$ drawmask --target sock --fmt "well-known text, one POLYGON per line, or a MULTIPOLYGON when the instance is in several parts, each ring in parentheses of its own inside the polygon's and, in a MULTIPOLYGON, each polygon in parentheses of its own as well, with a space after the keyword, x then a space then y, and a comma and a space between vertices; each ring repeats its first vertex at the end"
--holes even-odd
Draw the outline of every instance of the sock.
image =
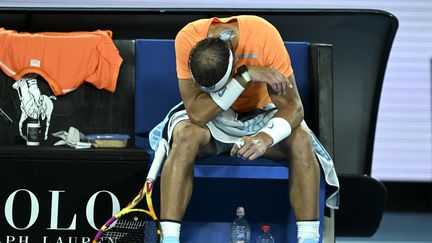
POLYGON ((319 226, 320 222, 318 221, 297 221, 298 233, 298 243, 318 243, 320 238, 319 231, 319 226))
POLYGON ((180 222, 172 221, 162 221, 160 222, 163 239, 162 243, 169 242, 177 242, 171 240, 177 240, 178 243, 179 241, 180 233, 180 229, 181 225, 180 222), (168 240, 170 239, 170 241, 165 241, 165 239, 168 240))

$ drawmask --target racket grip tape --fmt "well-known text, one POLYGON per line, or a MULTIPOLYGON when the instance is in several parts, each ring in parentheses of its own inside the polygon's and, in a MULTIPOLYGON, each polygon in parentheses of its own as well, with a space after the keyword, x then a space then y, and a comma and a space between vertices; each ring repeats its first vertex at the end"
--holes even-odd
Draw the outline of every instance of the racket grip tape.
POLYGON ((152 164, 148 173, 147 180, 152 180, 153 182, 156 178, 161 166, 165 156, 168 151, 168 146, 169 146, 165 139, 161 139, 161 141, 160 141, 157 149, 156 149, 154 158, 152 164))

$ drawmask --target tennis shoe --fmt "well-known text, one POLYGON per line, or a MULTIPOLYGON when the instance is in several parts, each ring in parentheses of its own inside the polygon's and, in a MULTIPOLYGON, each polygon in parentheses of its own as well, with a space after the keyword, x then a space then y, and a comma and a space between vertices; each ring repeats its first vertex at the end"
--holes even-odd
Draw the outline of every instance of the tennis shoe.
POLYGON ((167 238, 163 238, 161 243, 180 243, 179 239, 178 239, 174 237, 165 237, 167 238))
POLYGON ((305 239, 301 242, 299 243, 318 243, 319 241, 319 240, 312 238, 307 238, 305 239))

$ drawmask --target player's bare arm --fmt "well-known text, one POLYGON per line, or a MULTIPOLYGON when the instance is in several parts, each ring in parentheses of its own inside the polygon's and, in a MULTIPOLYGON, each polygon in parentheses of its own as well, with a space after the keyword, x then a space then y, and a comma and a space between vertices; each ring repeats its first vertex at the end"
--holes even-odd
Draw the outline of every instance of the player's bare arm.
MULTIPOLYGON (((286 78, 294 87, 287 89, 284 95, 279 95, 274 92, 271 87, 268 87, 269 93, 273 103, 278 107, 278 110, 274 116, 275 117, 279 117, 285 120, 290 124, 292 129, 294 129, 299 126, 304 116, 303 107, 295 83, 294 74, 286 78)), ((264 132, 259 132, 258 134, 252 137, 248 136, 242 138, 243 142, 241 146, 237 145, 234 145, 231 151, 231 156, 237 156, 245 158, 243 159, 253 160, 263 155, 267 150, 274 142, 271 136, 264 132)))
POLYGON ((295 80, 294 74, 287 77, 288 81, 292 84, 293 88, 286 89, 286 95, 279 95, 268 86, 268 90, 270 97, 272 101, 278 109, 277 113, 273 116, 283 118, 288 121, 292 129, 298 127, 304 118, 304 112, 303 107, 300 96, 298 92, 295 80))
POLYGON ((273 68, 258 66, 248 66, 247 68, 253 82, 264 82, 268 84, 276 94, 280 95, 284 95, 288 92, 287 90, 291 88, 293 88, 292 82, 286 77, 275 69, 273 68))
MULTIPOLYGON (((194 123, 200 126, 205 126, 205 124, 223 111, 214 101, 209 94, 200 90, 196 85, 192 79, 179 79, 179 87, 182 99, 188 115, 190 120, 194 123)), ((245 87, 247 83, 242 79, 240 75, 235 75, 236 80, 241 86, 245 87)), ((232 80, 228 82, 232 82, 232 80)))
POLYGON ((189 117, 190 121, 200 126, 204 126, 210 120, 223 111, 211 98, 208 93, 203 92, 197 87, 192 79, 179 79, 179 88, 182 99, 187 113, 189 117))

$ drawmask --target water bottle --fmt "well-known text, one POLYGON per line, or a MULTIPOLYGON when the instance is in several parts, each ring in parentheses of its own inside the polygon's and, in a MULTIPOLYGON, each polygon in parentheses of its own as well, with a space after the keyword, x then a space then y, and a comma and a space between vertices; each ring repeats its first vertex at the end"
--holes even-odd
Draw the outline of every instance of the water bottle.
POLYGON ((260 227, 262 228, 262 232, 258 237, 256 243, 274 243, 274 239, 270 232, 270 226, 265 225, 265 226, 260 227))
POLYGON ((230 234, 230 243, 250 243, 250 226, 248 222, 245 217, 245 211, 243 207, 238 207, 236 213, 236 217, 234 221, 231 225, 230 234))

